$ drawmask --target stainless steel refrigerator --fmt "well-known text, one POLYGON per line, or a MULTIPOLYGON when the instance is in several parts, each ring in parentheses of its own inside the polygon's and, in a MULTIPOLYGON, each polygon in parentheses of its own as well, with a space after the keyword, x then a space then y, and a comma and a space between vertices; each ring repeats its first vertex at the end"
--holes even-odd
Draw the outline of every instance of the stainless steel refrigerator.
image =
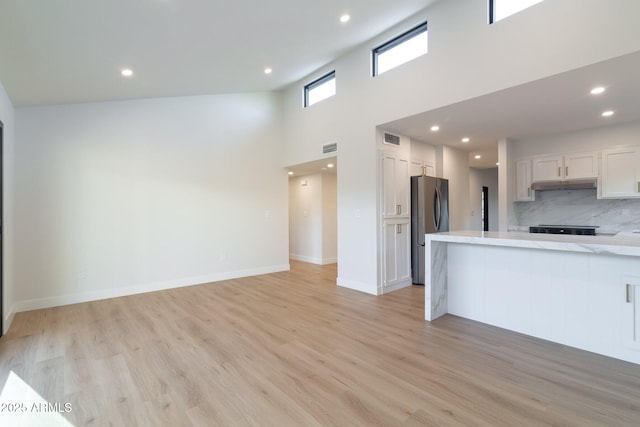
POLYGON ((448 180, 424 175, 411 177, 411 231, 412 235, 411 244, 412 272, 412 280, 414 284, 425 284, 425 233, 432 233, 449 231, 449 212, 448 189, 448 180))

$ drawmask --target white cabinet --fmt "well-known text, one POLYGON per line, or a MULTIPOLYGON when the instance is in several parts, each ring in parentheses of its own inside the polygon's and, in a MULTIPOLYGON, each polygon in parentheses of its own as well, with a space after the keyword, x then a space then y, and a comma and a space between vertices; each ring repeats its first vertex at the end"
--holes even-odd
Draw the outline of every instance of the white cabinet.
POLYGON ((598 152, 587 152, 585 153, 577 153, 566 155, 564 157, 564 179, 567 180, 581 179, 598 178, 598 152))
POLYGON ((531 188, 532 178, 532 161, 529 159, 516 162, 516 188, 515 201, 531 201, 535 200, 535 196, 534 192, 531 188))
MULTIPOLYGON (((563 250, 551 250, 529 247, 494 246, 480 242, 468 243, 457 241, 446 244, 446 260, 432 275, 440 278, 432 281, 431 295, 443 295, 444 300, 437 301, 445 307, 445 312, 544 339, 640 364, 640 290, 640 279, 637 275, 639 257, 606 254, 571 252, 569 243, 563 250)), ((427 305, 427 316, 432 315, 433 306, 427 305)))
POLYGON ((600 198, 635 198, 640 197, 640 147, 635 146, 633 147, 604 150, 602 152, 602 173, 600 189, 600 198))
MULTIPOLYGON (((633 341, 640 344, 640 285, 636 284, 634 285, 628 284, 628 291, 631 295, 630 296, 631 301, 633 304, 633 320, 634 330, 633 341)), ((629 298, 626 300, 629 301, 629 298)))
POLYGON ((640 279, 635 277, 629 279, 625 285, 626 289, 626 305, 624 310, 625 321, 623 326, 624 328, 624 334, 628 341, 637 345, 640 351, 640 279))
POLYGON ((411 262, 410 245, 411 239, 409 225, 409 221, 395 220, 390 220, 384 222, 384 269, 383 273, 384 277, 383 287, 387 288, 399 285, 405 285, 411 283, 411 262))
POLYGON ((544 157, 540 157, 533 159, 533 171, 532 176, 534 182, 557 181, 562 179, 563 156, 546 156, 544 157))
POLYGON ((381 155, 382 159, 381 169, 382 181, 382 197, 383 205, 382 207, 383 219, 401 216, 409 216, 410 192, 410 184, 409 159, 404 157, 399 152, 384 150, 381 155))
POLYGON ((411 284, 411 263, 410 244, 411 240, 410 223, 410 173, 412 165, 406 152, 401 149, 384 149, 380 153, 381 197, 382 229, 382 245, 381 258, 382 292, 388 292, 411 284))
POLYGON ((410 176, 416 176, 425 175, 435 177, 435 164, 431 162, 421 161, 423 160, 413 158, 411 161, 410 170, 410 176))
POLYGON ((539 157, 533 159, 533 174, 532 172, 533 183, 564 180, 574 180, 598 178, 598 152, 585 152, 562 155, 558 155, 539 157))

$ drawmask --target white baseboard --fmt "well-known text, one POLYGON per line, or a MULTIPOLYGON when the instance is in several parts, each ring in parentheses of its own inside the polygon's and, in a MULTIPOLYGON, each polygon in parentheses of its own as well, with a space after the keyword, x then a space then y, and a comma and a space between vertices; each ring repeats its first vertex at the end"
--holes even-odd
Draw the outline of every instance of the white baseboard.
POLYGON ((344 279, 337 277, 337 285, 343 287, 373 295, 378 295, 377 288, 376 284, 371 284, 344 279))
POLYGON ((13 304, 10 309, 8 313, 3 320, 3 329, 2 333, 3 335, 7 333, 15 317, 15 312, 16 314, 15 308, 15 304, 13 304))
POLYGON ((337 263, 337 257, 331 258, 322 258, 310 257, 302 255, 294 254, 290 254, 290 258, 294 260, 311 263, 318 265, 324 265, 337 263))
POLYGON ((200 276, 191 277, 159 282, 149 283, 116 288, 85 292, 20 301, 15 303, 7 317, 13 319, 14 313, 53 307, 112 298, 157 291, 221 281, 284 271, 291 269, 289 264, 278 265, 200 276))
POLYGON ((381 288, 379 291, 380 294, 385 294, 404 288, 411 286, 412 286, 412 283, 411 278, 410 280, 381 288))

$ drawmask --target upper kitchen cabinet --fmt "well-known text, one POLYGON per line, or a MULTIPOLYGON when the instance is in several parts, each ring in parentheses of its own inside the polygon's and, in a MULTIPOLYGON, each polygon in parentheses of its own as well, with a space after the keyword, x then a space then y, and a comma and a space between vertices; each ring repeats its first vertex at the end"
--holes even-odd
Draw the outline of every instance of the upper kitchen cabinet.
POLYGON ((410 160, 398 150, 383 150, 381 154, 381 163, 383 214, 383 219, 398 217, 408 217, 410 212, 410 160))
POLYGON ((531 201, 535 200, 535 192, 531 189, 532 177, 532 161, 529 159, 517 161, 516 164, 516 188, 515 201, 531 201))
POLYGON ((428 176, 435 177, 435 164, 431 162, 424 161, 416 158, 412 158, 410 168, 410 176, 417 176, 424 175, 428 176))
POLYGON ((602 150, 602 173, 600 189, 600 198, 635 198, 640 197, 640 147, 634 146, 632 147, 602 150))
POLYGON ((585 153, 579 153, 569 154, 564 156, 564 179, 567 180, 579 179, 598 178, 598 152, 587 152, 585 153))
POLYGON ((557 181, 562 179, 563 156, 546 156, 544 157, 538 157, 533 160, 533 171, 532 178, 533 182, 557 181))
POLYGON ((563 180, 594 179, 598 177, 598 152, 585 152, 562 155, 558 155, 539 157, 533 159, 533 168, 532 179, 534 183, 563 180))

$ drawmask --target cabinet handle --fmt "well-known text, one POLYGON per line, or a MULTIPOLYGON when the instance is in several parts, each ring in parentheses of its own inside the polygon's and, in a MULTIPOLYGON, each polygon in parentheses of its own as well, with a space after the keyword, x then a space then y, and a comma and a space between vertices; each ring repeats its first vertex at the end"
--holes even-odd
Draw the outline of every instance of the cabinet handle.
POLYGON ((558 170, 558 177, 562 176, 561 175, 561 168, 559 165, 558 170))
POLYGON ((528 190, 528 197, 531 197, 531 187, 529 187, 528 190))
POLYGON ((402 232, 402 226, 401 224, 397 224, 396 227, 396 232, 397 234, 401 234, 402 232))
POLYGON ((568 171, 568 166, 566 166, 565 169, 565 177, 568 177, 569 176, 568 171))
POLYGON ((637 192, 640 192, 640 182, 638 182, 637 185, 637 192))
POLYGON ((626 302, 628 303, 632 302, 631 299, 632 289, 632 285, 628 284, 626 284, 626 302))
POLYGON ((402 207, 399 203, 397 206, 396 204, 396 214, 400 215, 402 212, 402 207))

